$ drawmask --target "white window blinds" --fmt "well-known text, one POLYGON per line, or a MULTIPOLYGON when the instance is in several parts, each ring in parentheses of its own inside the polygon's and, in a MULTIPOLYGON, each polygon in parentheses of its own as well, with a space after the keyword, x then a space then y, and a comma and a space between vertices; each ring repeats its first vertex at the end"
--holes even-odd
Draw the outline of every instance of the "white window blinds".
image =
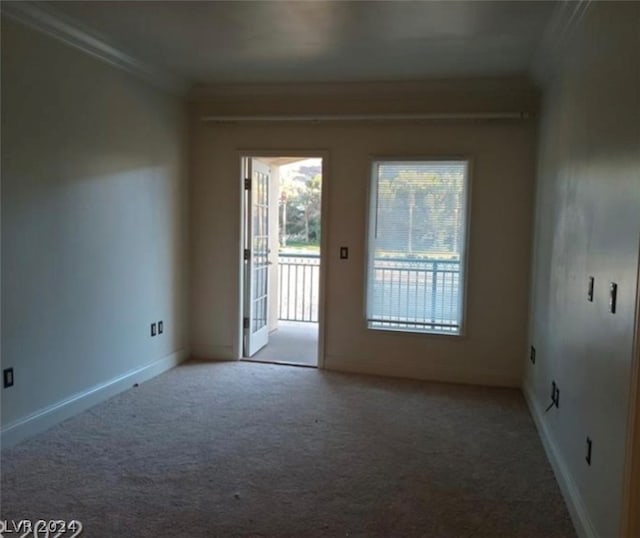
POLYGON ((467 208, 468 163, 464 161, 376 161, 373 166, 371 196, 369 212, 368 265, 366 312, 368 327, 376 329, 459 334, 462 326, 467 208))

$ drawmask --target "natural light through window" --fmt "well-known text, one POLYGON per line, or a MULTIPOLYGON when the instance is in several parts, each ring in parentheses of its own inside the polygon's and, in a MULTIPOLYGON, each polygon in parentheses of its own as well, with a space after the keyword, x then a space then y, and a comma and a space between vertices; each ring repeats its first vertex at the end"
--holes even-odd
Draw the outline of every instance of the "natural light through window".
POLYGON ((461 334, 463 322, 465 250, 467 219, 468 161, 441 160, 409 161, 377 161, 373 163, 369 219, 366 315, 369 328, 387 330, 452 334, 461 334))

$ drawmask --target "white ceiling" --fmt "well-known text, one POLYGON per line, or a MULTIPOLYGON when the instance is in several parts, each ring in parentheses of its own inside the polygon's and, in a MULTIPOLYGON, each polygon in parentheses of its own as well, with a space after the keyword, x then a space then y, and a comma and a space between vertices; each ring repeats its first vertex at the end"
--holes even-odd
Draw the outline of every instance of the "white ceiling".
POLYGON ((195 84, 268 82, 359 81, 412 80, 433 78, 520 75, 528 71, 554 7, 555 2, 423 1, 319 1, 215 1, 204 2, 66 1, 47 4, 129 54, 195 84))

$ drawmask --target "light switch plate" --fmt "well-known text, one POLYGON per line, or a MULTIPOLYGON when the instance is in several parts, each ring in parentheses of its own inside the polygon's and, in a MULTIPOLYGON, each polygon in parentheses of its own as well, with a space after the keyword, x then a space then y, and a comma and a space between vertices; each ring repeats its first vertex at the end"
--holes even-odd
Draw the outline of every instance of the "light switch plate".
POLYGON ((595 280, 593 276, 590 276, 588 280, 588 300, 589 302, 593 302, 594 298, 594 282, 595 280))
POLYGON ((8 388, 13 386, 14 384, 14 375, 13 368, 7 368, 3 370, 3 388, 8 388))
POLYGON ((612 282, 610 285, 609 307, 609 311, 612 313, 616 313, 617 305, 617 290, 618 286, 617 284, 612 282))

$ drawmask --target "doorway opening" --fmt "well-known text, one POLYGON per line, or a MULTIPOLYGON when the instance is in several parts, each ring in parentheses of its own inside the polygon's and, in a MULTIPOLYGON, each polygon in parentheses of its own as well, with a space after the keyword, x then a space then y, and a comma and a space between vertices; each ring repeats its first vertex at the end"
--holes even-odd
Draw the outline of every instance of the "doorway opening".
POLYGON ((256 156, 243 158, 242 164, 244 188, 243 272, 244 280, 242 358, 246 360, 317 367, 319 354, 319 322, 321 259, 321 219, 323 159, 319 157, 256 156))

